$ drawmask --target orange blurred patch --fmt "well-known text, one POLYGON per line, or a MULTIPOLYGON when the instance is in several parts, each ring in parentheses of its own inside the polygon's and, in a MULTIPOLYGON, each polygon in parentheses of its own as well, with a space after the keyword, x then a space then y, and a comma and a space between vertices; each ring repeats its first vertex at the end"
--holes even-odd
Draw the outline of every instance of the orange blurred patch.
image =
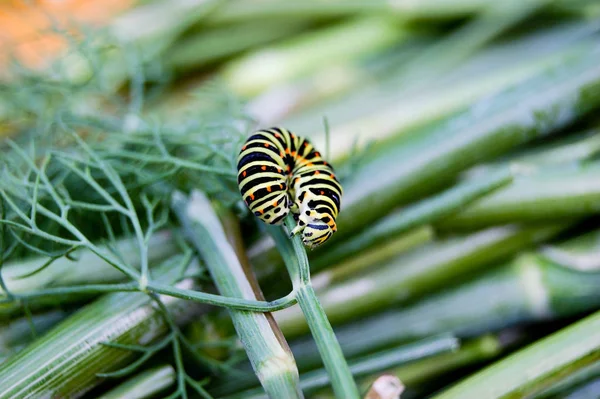
POLYGON ((105 26, 116 15, 132 7, 134 0, 46 0, 28 1, 10 0, 0 2, 0 66, 0 70, 4 70, 12 57, 27 67, 38 69, 46 66, 67 47, 67 42, 60 32, 65 31, 76 36, 78 32, 76 27, 83 25, 95 27, 105 26))

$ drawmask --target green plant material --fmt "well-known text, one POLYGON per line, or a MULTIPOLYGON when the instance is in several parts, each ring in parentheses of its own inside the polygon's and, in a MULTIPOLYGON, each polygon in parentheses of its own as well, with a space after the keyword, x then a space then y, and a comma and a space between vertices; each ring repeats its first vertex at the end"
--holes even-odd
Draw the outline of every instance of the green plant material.
MULTIPOLYGON (((31 396, 50 395, 54 397, 69 397, 82 394, 102 382, 101 373, 115 372, 136 358, 136 351, 142 351, 142 356, 133 366, 170 342, 166 339, 156 342, 169 332, 168 324, 160 310, 148 295, 141 293, 114 293, 106 296, 86 306, 57 326, 0 367, 0 379, 3 389, 0 393, 0 398, 19 398, 31 396), (150 344, 146 349, 139 346, 150 344)), ((182 300, 170 297, 164 297, 160 299, 179 323, 190 318, 197 308, 182 300)), ((189 263, 186 257, 176 256, 159 267, 156 272, 162 281, 172 282, 177 280, 181 270, 181 262, 189 263)), ((192 288, 193 283, 189 278, 178 283, 177 287, 192 288)))
POLYGON ((473 203, 467 209, 440 222, 439 227, 447 230, 474 229, 494 225, 516 222, 530 222, 567 219, 587 216, 600 212, 600 163, 594 162, 580 167, 556 166, 534 171, 521 176, 517 176, 511 185, 473 203))
MULTIPOLYGON (((283 125, 310 137, 318 148, 323 148, 326 138, 323 134, 321 119, 326 114, 332 127, 331 132, 337 143, 332 149, 332 158, 349 157, 357 144, 365 144, 365 140, 386 140, 459 111, 497 92, 522 83, 529 78, 546 74, 550 68, 561 68, 577 57, 594 48, 597 42, 593 36, 598 30, 599 25, 595 22, 564 24, 523 36, 518 39, 512 38, 488 47, 451 70, 436 66, 457 63, 453 53, 464 54, 459 30, 455 35, 459 38, 450 41, 446 60, 442 57, 428 64, 415 65, 411 69, 418 70, 424 81, 413 82, 403 78, 406 70, 401 63, 386 77, 356 90, 330 103, 317 104, 308 110, 285 120, 283 125)), ((493 31, 495 25, 486 28, 475 20, 472 24, 493 31)), ((409 60, 418 57, 418 53, 410 55, 409 60)), ((436 54, 438 52, 423 50, 427 53, 436 54)))
MULTIPOLYGON (((82 284, 97 284, 121 281, 125 278, 123 274, 91 251, 82 249, 71 252, 68 257, 50 258, 38 257, 10 262, 3 265, 2 272, 4 283, 11 293, 18 294, 54 287, 68 286, 82 284)), ((148 244, 148 264, 153 265, 163 261, 178 252, 177 245, 171 233, 165 230, 150 237, 148 244)), ((139 268, 141 261, 139 252, 136 246, 137 242, 135 238, 127 238, 115 241, 113 249, 122 254, 124 261, 128 264, 139 268)), ((7 318, 23 311, 22 306, 17 303, 2 303, 0 307, 0 318, 7 318)), ((28 306, 37 309, 55 304, 56 298, 42 297, 28 302, 28 306)), ((65 304, 69 301, 90 297, 89 295, 83 294, 63 297, 59 303, 65 304)), ((0 288, 0 293, 5 295, 4 289, 0 288)), ((106 251, 107 247, 101 248, 106 251)))
MULTIPOLYGON (((387 240, 382 244, 367 249, 363 249, 361 253, 342 262, 315 275, 313 279, 313 284, 317 291, 321 291, 325 288, 338 283, 363 272, 367 272, 380 264, 384 264, 387 260, 432 241, 434 237, 433 229, 429 226, 424 226, 399 235, 396 239, 391 240, 387 240)), ((318 262, 318 265, 326 266, 326 262, 318 262)), ((316 267, 312 269, 317 269, 320 267, 316 267)))
MULTIPOLYGON (((326 246, 341 241, 384 216, 389 209, 415 201, 442 188, 463 170, 477 163, 496 157, 529 141, 547 135, 584 114, 597 106, 596 87, 600 80, 598 67, 599 48, 586 44, 560 56, 561 63, 553 68, 536 68, 534 76, 511 89, 474 104, 468 110, 393 141, 388 140, 372 147, 360 160, 360 168, 353 169, 350 179, 344 182, 344 193, 342 209, 338 219, 338 231, 326 246)), ((273 244, 251 249, 253 263, 258 264, 275 259, 273 244)), ((334 129, 332 133, 336 139, 336 148, 351 148, 338 141, 337 137, 346 137, 349 141, 350 134, 340 134, 334 129)), ((372 125, 367 131, 377 131, 372 125)))
POLYGON ((231 26, 202 31, 184 39, 177 41, 173 47, 167 50, 162 57, 166 66, 179 71, 186 71, 201 66, 207 65, 254 47, 268 44, 272 42, 300 32, 308 25, 306 21, 267 20, 263 21, 253 21, 231 26))
POLYGON ((535 138, 546 135, 598 106, 597 87, 600 83, 600 52, 596 48, 544 76, 540 76, 523 83, 513 90, 499 94, 472 109, 441 124, 432 130, 416 136, 397 145, 390 144, 378 152, 377 158, 364 165, 345 186, 344 207, 338 218, 338 237, 350 234, 383 216, 387 210, 399 204, 409 202, 428 192, 445 179, 450 179, 463 169, 478 162, 498 155, 535 138))
MULTIPOLYGON (((336 62, 328 60, 327 64, 310 74, 297 79, 282 83, 267 90, 263 93, 250 99, 247 108, 247 112, 264 126, 278 124, 283 118, 287 118, 309 107, 313 109, 328 99, 335 98, 364 86, 375 84, 391 70, 395 70, 397 66, 411 57, 422 48, 423 43, 429 43, 432 39, 414 34, 411 30, 407 30, 407 37, 385 52, 371 55, 365 58, 349 62, 336 62)), ((307 122, 314 118, 310 117, 307 122)))
MULTIPOLYGON (((49 260, 42 258, 33 258, 4 263, 2 270, 3 279, 10 292, 17 293, 53 286, 64 285, 72 285, 84 283, 97 283, 118 281, 123 279, 123 274, 111 267, 107 262, 88 250, 80 249, 69 254, 69 258, 62 257, 53 261, 50 265, 46 266, 49 260)), ((179 249, 171 231, 164 230, 152 236, 148 243, 148 263, 154 263, 161 262, 175 254, 179 249)), ((117 241, 114 245, 113 249, 123 254, 125 263, 139 267, 141 261, 135 238, 125 238, 117 241)), ((107 251, 107 246, 102 247, 107 251)), ((6 293, 0 289, 0 293, 6 293)))
POLYGON ((501 158, 497 161, 485 164, 478 165, 465 173, 469 177, 475 177, 501 169, 506 168, 508 163, 514 165, 521 170, 528 171, 536 171, 542 168, 551 167, 555 167, 559 165, 563 167, 575 167, 586 163, 600 152, 600 137, 598 129, 592 129, 587 131, 577 133, 558 138, 546 144, 542 143, 530 148, 526 148, 501 158))
MULTIPOLYGON (((0 183, 0 243, 1 251, 0 266, 13 249, 19 245, 55 260, 81 248, 89 250, 125 275, 130 280, 124 283, 75 285, 66 287, 54 287, 23 293, 8 292, 1 277, 0 284, 6 294, 0 303, 25 303, 43 297, 59 298, 68 295, 129 291, 140 291, 146 293, 161 294, 244 310, 270 311, 293 304, 293 298, 282 298, 272 303, 228 297, 174 287, 152 280, 148 257, 150 238, 168 222, 168 209, 162 190, 153 191, 152 199, 147 192, 129 191, 124 179, 132 173, 127 167, 115 162, 113 157, 120 156, 112 152, 108 155, 93 149, 76 133, 64 126, 66 137, 74 142, 70 152, 58 148, 43 157, 37 165, 35 146, 26 151, 10 141, 13 158, 4 161, 0 183), (135 239, 140 261, 139 269, 125 262, 125 257, 116 250, 114 229, 109 220, 116 217, 122 229, 129 232, 135 239), (82 223, 72 216, 77 210, 100 214, 98 223, 108 242, 108 248, 92 241, 82 230, 82 223), (79 187, 72 192, 64 189, 64 174, 54 175, 52 165, 73 178, 79 187), (80 200, 72 198, 76 191, 84 191, 90 197, 80 200), (16 237, 12 244, 5 239, 9 233, 16 237), (50 243, 55 247, 51 253, 44 245, 50 243), (139 201, 140 210, 135 208, 134 199, 139 201)), ((170 156, 159 136, 157 144, 161 153, 162 167, 166 163, 184 163, 174 170, 184 167, 205 169, 202 165, 170 156)), ((147 167, 150 171, 150 181, 144 179, 144 172, 135 176, 149 186, 158 179, 152 172, 164 179, 164 172, 147 167)), ((146 162, 143 152, 135 161, 146 162)), ((213 173, 219 173, 212 168, 207 167, 213 173)))
MULTIPOLYGON (((410 363, 436 356, 445 353, 456 351, 459 347, 459 343, 456 338, 448 337, 437 337, 384 351, 378 352, 352 361, 349 365, 353 376, 358 379, 362 379, 366 376, 393 368, 397 367, 402 364, 410 363)), ((301 374, 301 385, 304 391, 311 394, 320 389, 328 386, 330 382, 327 372, 323 369, 318 369, 301 374)), ((247 391, 227 397, 229 399, 234 399, 250 398, 254 399, 265 398, 264 392, 258 389, 247 391)), ((360 390, 364 392, 365 388, 360 390)))
POLYGON ((320 269, 327 265, 332 265, 344 258, 348 258, 375 244, 380 244, 412 228, 427 224, 457 212, 468 204, 497 189, 510 183, 513 179, 513 172, 509 170, 504 170, 474 181, 467 181, 432 197, 425 199, 401 209, 362 231, 360 235, 344 241, 336 246, 326 248, 319 257, 319 251, 315 251, 316 260, 312 263, 313 268, 320 269))
POLYGON ((59 310, 49 311, 49 312, 13 320, 0 328, 0 356, 4 358, 21 349, 36 338, 44 333, 68 316, 67 312, 59 310))
POLYGON ((566 397, 570 391, 577 391, 587 386, 589 381, 593 381, 600 377, 600 362, 595 362, 568 376, 545 390, 534 396, 537 399, 557 399, 566 397))
MULTIPOLYGON (((422 385, 444 374, 463 367, 479 364, 494 358, 500 354, 514 343, 515 337, 511 337, 505 339, 501 336, 488 335, 462 343, 457 351, 447 353, 443 353, 402 366, 387 372, 398 377, 399 377, 408 389, 422 385)), ((372 382, 372 377, 362 382, 361 387, 366 387, 372 382)))
MULTIPOLYGON (((194 191, 189 201, 180 193, 174 194, 172 206, 182 224, 188 238, 204 259, 218 289, 223 295, 248 299, 256 299, 255 292, 246 277, 242 266, 234 250, 228 242, 227 237, 217 216, 214 212, 208 199, 198 191, 194 191)), ((237 333, 244 347, 257 376, 269 396, 275 398, 303 398, 302 392, 299 387, 298 372, 293 356, 286 345, 273 329, 264 314, 230 310, 230 314, 237 333)))
POLYGON ((163 365, 144 371, 129 379, 115 388, 99 397, 99 399, 141 399, 150 398, 170 387, 175 383, 176 379, 175 370, 169 365, 163 365))
MULTIPOLYGON (((385 370, 385 374, 398 377, 407 389, 407 394, 422 393, 423 387, 426 392, 431 389, 432 382, 435 383, 435 379, 460 368, 477 365, 497 357, 517 342, 521 337, 509 331, 508 334, 487 335, 461 343, 457 350, 437 354, 389 369, 385 370)), ((375 379, 382 374, 378 373, 360 379, 360 389, 364 392, 369 388, 375 379)), ((328 399, 332 397, 329 390, 322 390, 313 396, 320 399, 328 399)))
POLYGON ((134 8, 130 11, 115 18, 106 29, 106 37, 99 36, 100 43, 94 43, 96 52, 102 47, 116 42, 116 46, 103 53, 100 69, 93 63, 94 59, 84 52, 76 49, 60 60, 60 66, 56 69, 61 71, 66 82, 84 82, 89 79, 100 70, 102 74, 102 82, 111 92, 119 88, 126 80, 131 72, 130 67, 139 66, 155 59, 163 52, 187 29, 209 14, 223 2, 220 0, 176 0, 167 2, 152 2, 134 8))
POLYGON ((509 0, 496 3, 491 3, 487 6, 472 20, 427 48, 402 67, 403 71, 395 78, 405 82, 418 82, 448 70, 462 61, 491 40, 529 16, 550 1, 546 0, 537 0, 525 2, 517 0, 509 0))
POLYGON ((468 377, 455 385, 432 397, 436 399, 475 397, 476 398, 494 398, 523 397, 536 394, 566 377, 591 364, 600 360, 600 336, 596 333, 600 327, 600 313, 595 313, 499 361, 468 377))
MULTIPOLYGON (((359 398, 359 394, 347 363, 324 310, 317 297, 310 280, 310 268, 305 249, 299 234, 289 238, 283 229, 273 226, 268 226, 268 230, 284 260, 293 285, 293 290, 303 317, 315 341, 336 396, 340 398, 359 398)), ((293 215, 289 214, 285 219, 285 226, 290 233, 296 225, 293 215)))
POLYGON ((600 389, 600 379, 596 379, 582 386, 575 389, 571 392, 561 398, 568 399, 589 399, 594 397, 600 389))
POLYGON ((327 1, 317 0, 311 0, 299 3, 276 0, 270 0, 257 3, 233 2, 218 10, 207 22, 211 24, 237 23, 258 18, 288 19, 297 18, 309 18, 313 19, 339 17, 358 15, 365 13, 379 13, 390 14, 399 19, 418 18, 450 18, 461 17, 480 11, 490 4, 484 0, 461 0, 457 1, 433 0, 421 1, 417 3, 407 2, 398 2, 392 3, 382 0, 378 0, 367 2, 350 2, 342 0, 327 1))
MULTIPOLYGON (((564 229, 566 225, 552 225, 540 227, 528 227, 506 226, 485 230, 466 236, 453 237, 426 245, 392 259, 371 272, 332 286, 320 293, 319 298, 333 324, 362 317, 384 308, 413 300, 426 293, 448 287, 448 281, 455 281, 462 276, 472 274, 484 266, 500 260, 534 244, 545 241, 564 229)), ((303 316, 294 307, 275 314, 276 320, 287 337, 297 336, 307 331, 303 316)))
POLYGON ((559 245, 544 245, 541 250, 541 256, 553 263, 559 264, 574 270, 593 273, 600 270, 600 261, 596 256, 600 249, 600 235, 597 233, 589 233, 568 241, 559 245))
POLYGON ((206 16, 220 4, 222 0, 175 0, 167 2, 152 2, 133 8, 129 11, 114 18, 108 26, 102 29, 91 29, 87 26, 79 27, 84 39, 78 40, 54 25, 54 21, 49 22, 50 27, 68 36, 69 49, 52 61, 50 66, 38 72, 34 72, 17 65, 12 72, 12 80, 0 93, 0 121, 8 121, 9 126, 22 124, 22 119, 31 120, 31 114, 22 110, 39 112, 39 121, 51 119, 48 111, 66 105, 70 112, 98 116, 98 109, 106 108, 105 95, 113 95, 131 78, 131 90, 137 98, 131 102, 129 109, 139 112, 139 91, 143 92, 144 80, 151 76, 158 80, 164 80, 164 71, 156 60, 185 30, 206 16))
MULTIPOLYGON (((475 279, 400 309, 389 309, 383 313, 336 328, 336 335, 346 357, 351 358, 384 347, 441 333, 452 333, 462 338, 470 337, 523 323, 573 316, 594 309, 600 305, 600 292, 596 289, 600 283, 599 263, 596 269, 584 272, 562 262, 563 258, 547 256, 548 247, 534 253, 524 253, 507 263, 499 266, 475 279)), ((596 258, 600 248, 600 231, 594 231, 552 247, 552 254, 576 248, 578 257, 596 258)), ((318 363, 319 357, 316 349, 310 340, 302 338, 291 343, 300 370, 318 363)))
POLYGON ((263 49, 245 56, 226 65, 223 71, 223 78, 232 91, 240 95, 249 96, 258 94, 267 89, 274 86, 312 72, 320 67, 322 62, 327 59, 333 59, 337 62, 347 62, 375 52, 390 46, 407 34, 396 19, 383 16, 371 17, 363 17, 307 34, 270 48, 263 49))

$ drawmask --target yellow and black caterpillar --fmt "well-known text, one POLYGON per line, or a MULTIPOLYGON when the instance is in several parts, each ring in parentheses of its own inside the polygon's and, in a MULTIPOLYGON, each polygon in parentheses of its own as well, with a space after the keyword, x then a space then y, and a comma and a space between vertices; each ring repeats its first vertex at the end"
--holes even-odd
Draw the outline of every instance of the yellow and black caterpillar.
POLYGON ((335 220, 339 212, 342 187, 335 176, 333 168, 326 162, 307 139, 301 138, 285 129, 276 127, 255 132, 250 136, 241 150, 238 159, 238 183, 243 199, 251 211, 267 224, 280 224, 291 210, 297 222, 297 226, 293 229, 292 234, 302 233, 302 240, 305 245, 312 248, 325 242, 337 229, 335 220))

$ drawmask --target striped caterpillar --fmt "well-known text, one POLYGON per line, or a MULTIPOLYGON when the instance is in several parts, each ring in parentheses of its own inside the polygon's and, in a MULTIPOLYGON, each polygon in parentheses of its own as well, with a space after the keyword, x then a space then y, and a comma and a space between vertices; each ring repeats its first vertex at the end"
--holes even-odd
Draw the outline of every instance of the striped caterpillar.
POLYGON ((302 233, 302 242, 311 249, 325 242, 337 229, 335 220, 339 212, 342 188, 335 175, 332 167, 325 161, 308 140, 297 136, 286 129, 274 127, 256 132, 250 136, 242 148, 238 158, 238 185, 244 201, 251 211, 263 221, 269 224, 280 224, 291 210, 298 225, 291 231, 292 235, 302 233))

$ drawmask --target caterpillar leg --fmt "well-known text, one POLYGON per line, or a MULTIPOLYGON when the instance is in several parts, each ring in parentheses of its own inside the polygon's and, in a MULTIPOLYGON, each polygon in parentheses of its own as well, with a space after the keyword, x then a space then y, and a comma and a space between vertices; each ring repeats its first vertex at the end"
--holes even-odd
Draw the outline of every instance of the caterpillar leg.
POLYGON ((298 224, 290 233, 290 237, 292 237, 298 234, 302 233, 302 230, 303 232, 305 226, 303 225, 298 224))

